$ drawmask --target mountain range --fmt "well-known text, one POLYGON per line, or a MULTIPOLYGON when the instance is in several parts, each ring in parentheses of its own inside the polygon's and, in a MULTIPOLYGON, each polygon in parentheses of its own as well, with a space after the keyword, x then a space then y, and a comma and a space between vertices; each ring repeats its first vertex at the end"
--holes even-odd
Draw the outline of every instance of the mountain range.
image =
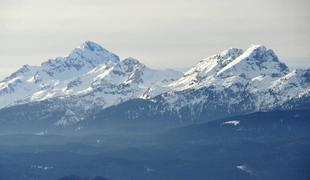
POLYGON ((310 69, 304 69, 290 70, 278 57, 273 50, 261 45, 252 45, 247 49, 231 48, 202 60, 192 68, 184 73, 173 70, 158 70, 150 68, 133 58, 120 59, 116 54, 110 52, 94 42, 87 41, 73 50, 68 56, 47 60, 39 66, 25 65, 12 74, 0 81, 0 123, 4 126, 28 125, 47 129, 51 127, 64 127, 73 126, 77 128, 95 125, 106 120, 134 120, 143 121, 150 119, 161 121, 169 120, 188 124, 209 121, 215 119, 261 111, 304 109, 310 107, 310 69))
POLYGON ((252 45, 246 49, 231 48, 202 60, 184 73, 170 69, 158 70, 150 68, 133 58, 120 59, 116 54, 110 52, 94 42, 86 41, 66 56, 48 60, 37 66, 25 65, 4 79, 0 83, 0 179, 7 180, 69 179, 154 180, 186 180, 190 179, 201 180, 207 179, 220 180, 228 179, 249 180, 300 179, 309 180, 310 144, 310 69, 290 70, 278 57, 273 50, 261 45, 252 45))

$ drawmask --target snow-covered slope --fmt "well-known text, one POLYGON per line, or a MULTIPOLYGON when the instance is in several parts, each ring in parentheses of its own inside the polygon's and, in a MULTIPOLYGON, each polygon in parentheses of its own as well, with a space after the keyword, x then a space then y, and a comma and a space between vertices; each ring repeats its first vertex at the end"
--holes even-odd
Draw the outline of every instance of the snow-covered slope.
POLYGON ((310 69, 303 69, 290 71, 288 67, 280 61, 274 51, 261 45, 253 45, 245 50, 234 48, 226 50, 219 54, 204 59, 188 71, 179 79, 173 82, 169 86, 169 91, 156 98, 161 103, 170 111, 176 111, 178 116, 190 116, 187 118, 208 112, 210 115, 216 112, 223 115, 227 113, 236 114, 264 110, 270 110, 294 99, 310 97, 310 69), (182 114, 185 108, 186 110, 183 115, 182 114))
MULTIPOLYGON (((85 108, 90 108, 97 105, 103 108, 129 99, 143 97, 147 91, 155 93, 154 88, 159 89, 165 86, 173 80, 182 76, 179 72, 171 70, 157 70, 151 69, 142 64, 138 60, 131 58, 127 58, 121 61, 118 56, 110 52, 94 42, 87 41, 80 46, 76 48, 67 56, 49 60, 41 64, 41 66, 33 66, 25 65, 14 73, 0 82, 0 108, 11 106, 18 104, 44 100, 57 97, 65 99, 72 98, 77 99, 84 104, 85 108)), ((146 93, 151 96, 156 94, 146 93)))
MULTIPOLYGON (((281 62, 272 50, 260 45, 253 45, 246 50, 239 49, 233 48, 226 50, 219 54, 207 58, 203 60, 194 67, 185 73, 182 78, 174 82, 170 85, 176 90, 180 90, 210 86, 216 86, 219 88, 228 87, 235 83, 242 83, 260 80, 270 77, 273 79, 276 79, 286 74, 290 71, 287 66, 281 62)), ((269 84, 272 80, 268 79, 269 84)))

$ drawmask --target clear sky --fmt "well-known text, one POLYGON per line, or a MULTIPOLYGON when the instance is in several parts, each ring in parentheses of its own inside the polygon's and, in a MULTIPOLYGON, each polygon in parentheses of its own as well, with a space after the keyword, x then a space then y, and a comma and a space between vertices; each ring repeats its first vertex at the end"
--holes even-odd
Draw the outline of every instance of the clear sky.
POLYGON ((292 67, 310 67, 310 61, 310 0, 304 0, 0 0, 0 78, 12 72, 22 65, 27 64, 37 65, 49 58, 66 55, 74 48, 86 40, 94 41, 123 58, 130 56, 138 59, 142 62, 154 68, 186 68, 194 65, 201 59, 231 47, 245 48, 252 44, 262 44, 275 50, 282 60, 292 67))

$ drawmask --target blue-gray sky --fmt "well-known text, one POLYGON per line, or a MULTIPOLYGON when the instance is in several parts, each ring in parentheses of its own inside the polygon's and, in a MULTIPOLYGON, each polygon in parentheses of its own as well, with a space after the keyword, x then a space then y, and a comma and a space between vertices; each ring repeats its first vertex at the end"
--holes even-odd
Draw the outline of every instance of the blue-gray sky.
POLYGON ((0 79, 24 64, 31 64, 36 65, 49 58, 66 55, 74 48, 86 40, 94 41, 123 58, 130 56, 138 59, 142 62, 154 68, 186 68, 194 65, 201 59, 219 52, 230 47, 246 48, 251 44, 262 44, 275 50, 278 55, 289 65, 293 67, 310 67, 310 32, 309 15, 310 1, 306 0, 129 0, 0 0, 0 79))

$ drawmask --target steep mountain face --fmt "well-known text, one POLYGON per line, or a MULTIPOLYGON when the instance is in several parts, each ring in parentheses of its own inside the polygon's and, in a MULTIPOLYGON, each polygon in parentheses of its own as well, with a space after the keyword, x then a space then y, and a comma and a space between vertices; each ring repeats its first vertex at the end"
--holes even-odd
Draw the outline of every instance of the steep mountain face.
MULTIPOLYGON (((110 52, 94 42, 87 41, 80 46, 76 48, 66 57, 61 57, 44 62, 39 66, 32 66, 26 65, 11 75, 0 82, 0 108, 4 107, 56 98, 66 103, 81 107, 86 110, 99 106, 103 108, 120 103, 129 99, 142 97, 146 92, 150 92, 154 88, 158 89, 165 86, 172 80, 180 77, 182 75, 179 72, 171 70, 154 70, 149 68, 142 64, 138 60, 131 58, 127 58, 121 61, 118 56, 110 52)), ((147 96, 153 96, 154 91, 147 96)))
POLYGON ((272 50, 260 45, 252 45, 248 50, 234 49, 230 49, 216 55, 203 60, 193 68, 184 74, 184 76, 170 85, 177 91, 189 89, 198 89, 203 87, 214 86, 219 89, 222 89, 230 87, 234 84, 244 84, 250 82, 258 82, 261 84, 250 83, 257 85, 253 89, 258 87, 258 85, 263 85, 263 82, 271 83, 271 81, 283 76, 287 74, 289 71, 288 67, 284 64, 280 62, 278 58, 272 50))
POLYGON ((298 70, 290 71, 286 65, 280 61, 273 51, 263 46, 254 45, 246 50, 234 49, 230 49, 218 55, 205 59, 196 66, 185 74, 182 78, 174 82, 170 85, 174 90, 164 96, 164 99, 175 107, 175 105, 184 106, 188 104, 200 104, 211 103, 216 100, 218 104, 227 104, 228 111, 235 111, 232 107, 236 105, 242 108, 244 104, 249 108, 245 111, 251 110, 254 111, 270 109, 276 105, 280 105, 292 99, 301 97, 308 96, 310 91, 309 69, 303 70, 298 70), (196 92, 189 102, 187 95, 180 98, 174 98, 180 94, 189 94, 196 92), (210 97, 210 94, 215 94, 215 97, 210 97), (189 93, 179 93, 181 92, 191 92, 189 93), (186 99, 182 101, 183 97, 186 99))

